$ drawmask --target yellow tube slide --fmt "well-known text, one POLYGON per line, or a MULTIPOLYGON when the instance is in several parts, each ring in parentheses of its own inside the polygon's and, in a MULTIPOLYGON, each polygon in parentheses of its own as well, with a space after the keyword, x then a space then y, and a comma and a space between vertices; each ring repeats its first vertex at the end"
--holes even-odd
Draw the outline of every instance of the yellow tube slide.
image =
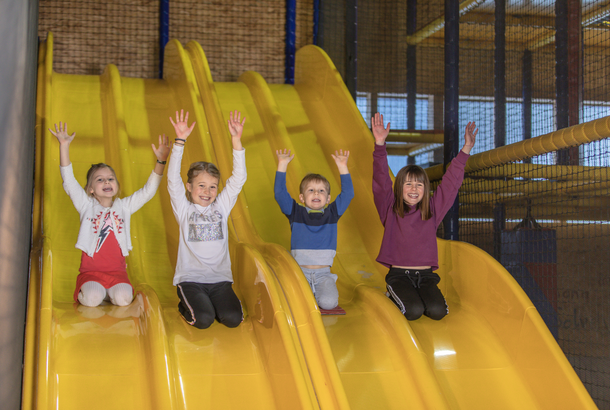
MULTIPOLYGON (((114 166, 124 195, 129 195, 144 184, 156 161, 150 143, 157 143, 157 134, 174 132, 168 120, 177 107, 189 110, 198 127, 189 140, 184 169, 195 159, 217 162, 190 61, 178 43, 172 42, 168 48, 165 80, 146 80, 120 77, 115 66, 108 66, 102 76, 63 75, 52 72, 52 38, 50 34, 41 51, 38 103, 38 136, 35 226, 29 301, 23 408, 48 409, 123 409, 251 408, 260 409, 287 408, 318 408, 317 400, 287 305, 269 266, 255 248, 238 240, 231 226, 230 243, 236 290, 246 313, 246 320, 236 330, 217 324, 206 330, 199 330, 188 325, 178 316, 176 292, 172 280, 177 248, 178 229, 171 211, 165 180, 154 198, 135 214, 131 225, 134 248, 127 260, 129 276, 136 290, 134 302, 125 308, 109 305, 92 308, 76 304, 72 299, 81 252, 74 248, 79 226, 78 214, 63 190, 59 171, 58 142, 46 129, 61 121, 67 123, 69 132, 77 132, 70 153, 77 179, 84 185, 86 172, 92 163, 105 162, 114 166)), ((217 139, 230 138, 225 128, 217 139)))

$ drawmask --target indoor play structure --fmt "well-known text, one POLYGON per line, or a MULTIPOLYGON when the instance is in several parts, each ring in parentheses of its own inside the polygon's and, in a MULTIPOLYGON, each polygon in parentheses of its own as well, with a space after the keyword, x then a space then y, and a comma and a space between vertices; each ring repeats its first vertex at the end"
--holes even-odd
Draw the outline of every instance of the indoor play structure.
POLYGON ((385 294, 385 269, 375 261, 382 234, 371 192, 373 139, 333 63, 319 47, 307 46, 296 53, 295 85, 269 85, 256 72, 246 72, 234 83, 213 82, 203 49, 198 43, 170 41, 165 50, 164 79, 123 78, 112 64, 99 76, 69 75, 52 72, 53 37, 50 33, 39 52, 33 248, 28 304, 23 395, 23 409, 192 409, 577 409, 596 407, 531 302, 510 274, 494 258, 470 244, 439 239, 441 289, 446 296, 451 314, 437 323, 427 318, 408 323, 385 294), (178 316, 176 291, 172 284, 178 233, 164 179, 156 196, 132 217, 133 249, 127 260, 129 274, 137 293, 130 307, 104 306, 89 308, 75 304, 72 298, 80 251, 74 248, 79 224, 78 215, 61 186, 57 141, 46 129, 62 120, 76 136, 70 152, 76 175, 81 184, 91 163, 106 162, 114 166, 125 196, 143 185, 155 161, 149 145, 162 133, 173 136, 169 118, 177 109, 186 109, 197 125, 184 153, 183 173, 191 161, 204 160, 218 164, 224 181, 231 174, 231 151, 226 122, 230 110, 240 110, 247 119, 243 136, 249 178, 230 217, 230 245, 236 290, 246 313, 245 321, 235 330, 216 324, 204 331, 189 326, 178 316), (322 316, 299 268, 289 254, 289 225, 272 198, 276 164, 275 149, 290 148, 296 155, 287 175, 288 191, 295 197, 301 177, 312 170, 327 176, 334 196, 340 189, 338 173, 330 154, 339 148, 351 150, 349 165, 356 196, 339 224, 338 250, 333 270, 339 277, 340 305, 347 314, 322 316))

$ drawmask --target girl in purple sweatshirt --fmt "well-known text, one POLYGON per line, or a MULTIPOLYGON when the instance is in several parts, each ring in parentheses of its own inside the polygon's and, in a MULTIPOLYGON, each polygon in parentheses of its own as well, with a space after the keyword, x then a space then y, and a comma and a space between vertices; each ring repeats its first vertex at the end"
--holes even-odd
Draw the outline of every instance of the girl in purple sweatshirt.
POLYGON ((449 312, 445 299, 437 285, 441 278, 434 272, 438 267, 438 254, 436 238, 436 232, 445 215, 454 202, 463 180, 465 166, 478 132, 474 122, 469 122, 465 131, 465 143, 459 154, 454 158, 433 195, 430 194, 430 183, 426 173, 421 167, 414 165, 403 167, 396 176, 394 187, 389 174, 385 141, 390 130, 390 123, 384 128, 382 115, 377 112, 371 120, 372 131, 375 139, 375 149, 373 155, 373 191, 375 204, 384 228, 382 243, 377 261, 390 269, 386 277, 388 294, 408 320, 415 320, 425 315, 435 320, 440 320, 449 312))

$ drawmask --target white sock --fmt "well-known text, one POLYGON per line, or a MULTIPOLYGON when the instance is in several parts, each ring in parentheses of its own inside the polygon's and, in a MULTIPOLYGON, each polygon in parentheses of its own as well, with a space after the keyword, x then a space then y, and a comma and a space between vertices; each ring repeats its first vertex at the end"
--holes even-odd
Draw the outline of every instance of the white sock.
POLYGON ((81 304, 92 307, 100 305, 106 296, 106 290, 100 283, 93 281, 88 281, 82 285, 78 295, 78 299, 81 304))
POLYGON ((132 302, 133 298, 133 290, 132 286, 126 283, 120 283, 108 289, 108 293, 111 303, 118 306, 127 306, 132 302))

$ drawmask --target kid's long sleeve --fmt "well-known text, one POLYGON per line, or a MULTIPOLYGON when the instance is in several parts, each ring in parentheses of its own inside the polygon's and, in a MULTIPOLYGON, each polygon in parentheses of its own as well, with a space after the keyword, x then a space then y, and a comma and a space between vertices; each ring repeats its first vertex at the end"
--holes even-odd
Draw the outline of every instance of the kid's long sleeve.
POLYGON ((275 197, 282 211, 288 218, 291 228, 291 252, 299 265, 332 265, 337 246, 337 222, 346 210, 354 196, 353 185, 350 174, 340 174, 342 191, 335 201, 322 210, 318 211, 311 210, 299 204, 291 197, 286 189, 286 173, 277 171, 275 181, 275 197))
POLYGON ((438 251, 436 239, 436 232, 445 215, 454 202, 463 180, 465 166, 469 156, 462 151, 454 158, 430 200, 430 208, 432 216, 429 220, 423 221, 419 210, 412 206, 402 219, 393 211, 394 199, 393 189, 388 167, 386 146, 375 145, 373 156, 373 191, 375 204, 381 221, 385 228, 381 246, 377 261, 385 266, 431 266, 433 270, 438 269, 438 251))
POLYGON ((168 168, 168 187, 173 211, 180 228, 177 263, 173 282, 174 286, 182 282, 215 283, 227 281, 233 282, 231 263, 228 246, 228 217, 247 178, 245 159, 245 150, 237 151, 233 149, 233 171, 225 186, 212 204, 206 207, 190 202, 185 196, 185 187, 180 176, 180 170, 184 148, 174 144, 168 168))

